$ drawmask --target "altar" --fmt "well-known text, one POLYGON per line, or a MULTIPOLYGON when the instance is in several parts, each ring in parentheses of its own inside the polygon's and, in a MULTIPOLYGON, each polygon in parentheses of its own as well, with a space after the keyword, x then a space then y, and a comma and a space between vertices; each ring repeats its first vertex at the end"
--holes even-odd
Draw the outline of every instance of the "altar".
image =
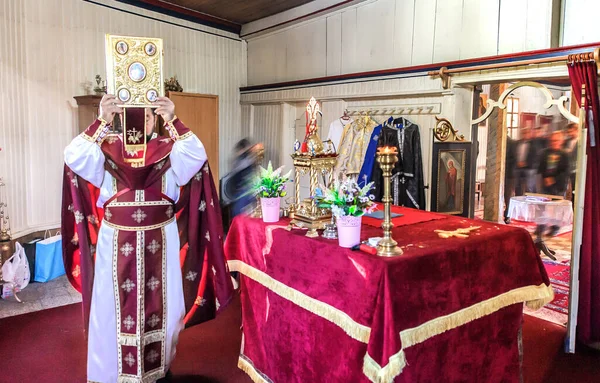
MULTIPOLYGON (((224 245, 230 270, 239 272, 242 304, 243 338, 238 365, 256 382, 428 382, 433 381, 520 382, 519 348, 523 303, 537 309, 551 300, 553 295, 547 275, 529 234, 523 229, 410 209, 394 207, 392 211, 403 215, 394 219, 393 236, 404 255, 387 258, 342 248, 334 241, 321 238, 307 238, 302 230, 286 231, 288 219, 271 225, 248 217, 236 217, 224 245), (481 228, 469 233, 468 238, 439 235, 475 225, 481 228)), ((380 221, 364 218, 362 238, 381 236, 380 221)))

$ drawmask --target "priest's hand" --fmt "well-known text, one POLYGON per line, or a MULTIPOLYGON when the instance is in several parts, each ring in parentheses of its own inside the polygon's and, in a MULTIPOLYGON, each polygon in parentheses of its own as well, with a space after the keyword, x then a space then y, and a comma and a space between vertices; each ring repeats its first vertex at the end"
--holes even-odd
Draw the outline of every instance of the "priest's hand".
POLYGON ((105 94, 102 98, 100 102, 99 111, 99 116, 110 124, 113 120, 115 114, 119 113, 123 113, 123 109, 117 106, 117 98, 113 95, 105 94))
POLYGON ((155 111, 155 113, 161 116, 165 122, 172 121, 175 116, 175 106, 173 102, 169 98, 165 97, 160 97, 152 104, 158 108, 155 111))

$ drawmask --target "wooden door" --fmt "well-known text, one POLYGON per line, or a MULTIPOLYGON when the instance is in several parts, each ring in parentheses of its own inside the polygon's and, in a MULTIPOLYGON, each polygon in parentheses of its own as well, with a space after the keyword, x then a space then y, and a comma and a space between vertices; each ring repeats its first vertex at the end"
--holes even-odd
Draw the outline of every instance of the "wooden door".
POLYGON ((218 96, 214 95, 209 95, 175 92, 169 92, 167 96, 175 103, 175 113, 185 125, 195 133, 204 145, 213 175, 214 182, 217 188, 219 187, 219 141, 218 96))

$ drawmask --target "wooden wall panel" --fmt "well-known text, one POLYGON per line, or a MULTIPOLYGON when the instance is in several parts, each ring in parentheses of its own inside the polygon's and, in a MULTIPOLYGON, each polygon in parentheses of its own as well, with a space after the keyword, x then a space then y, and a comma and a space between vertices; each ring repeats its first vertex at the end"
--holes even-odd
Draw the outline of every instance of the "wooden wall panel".
POLYGON ((219 172, 219 101, 218 95, 205 95, 188 93, 170 92, 168 95, 175 105, 177 115, 186 125, 201 141, 205 148, 213 175, 215 184, 218 188, 220 176, 224 175, 219 172))
POLYGON ((412 52, 412 56, 411 65, 416 65, 432 63, 433 59, 433 46, 435 34, 435 23, 436 15, 435 11, 438 0, 418 0, 415 2, 413 31, 412 52))
POLYGON ((433 50, 433 62, 441 62, 453 60, 460 49, 462 21, 463 21, 463 0, 446 0, 437 2, 436 14, 443 17, 436 17, 435 24, 435 37, 433 50))
MULTIPOLYGON (((557 0, 365 0, 349 7, 268 32, 264 36, 249 38, 249 84, 254 85, 417 65, 540 49, 550 48, 553 34, 558 28, 558 19, 552 19, 557 0), (306 59, 306 49, 299 49, 298 44, 312 45, 319 48, 311 50, 311 61, 306 59), (287 49, 285 57, 286 67, 281 71, 281 47, 287 49), (314 37, 317 32, 319 41, 314 37)), ((573 25, 571 21, 573 13, 571 3, 590 3, 594 0, 566 0, 566 21, 573 25)), ((588 37, 569 35, 570 40, 585 39, 589 42, 600 40, 596 31, 589 30, 588 37)), ((593 10, 596 5, 592 4, 588 7, 593 10)))
POLYGON ((410 66, 412 62, 412 56, 414 29, 414 16, 415 0, 396 0, 394 12, 395 16, 393 53, 394 61, 394 66, 401 67, 406 66, 410 66))

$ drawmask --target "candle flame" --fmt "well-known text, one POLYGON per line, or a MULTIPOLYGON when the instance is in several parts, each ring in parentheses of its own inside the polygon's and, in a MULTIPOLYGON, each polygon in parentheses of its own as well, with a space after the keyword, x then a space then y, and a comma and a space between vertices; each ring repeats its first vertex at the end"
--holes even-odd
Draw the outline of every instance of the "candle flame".
POLYGON ((397 148, 392 146, 386 146, 382 147, 379 147, 377 150, 378 154, 396 154, 397 152, 397 148))

